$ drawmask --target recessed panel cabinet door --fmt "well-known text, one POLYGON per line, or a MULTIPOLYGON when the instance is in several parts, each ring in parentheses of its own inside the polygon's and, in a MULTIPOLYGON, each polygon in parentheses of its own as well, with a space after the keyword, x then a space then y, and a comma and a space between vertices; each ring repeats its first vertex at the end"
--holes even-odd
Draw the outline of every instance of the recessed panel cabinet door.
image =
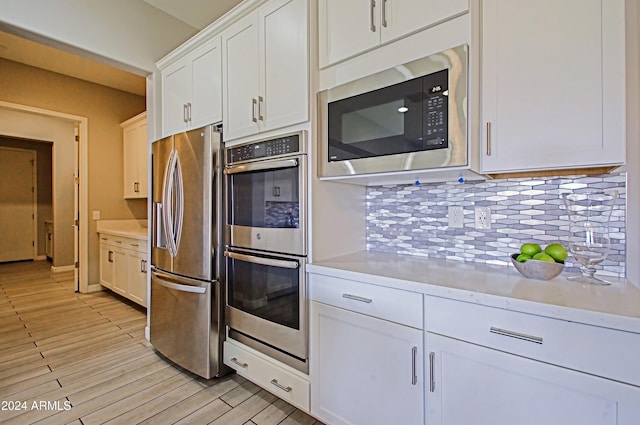
POLYGON ((208 43, 199 50, 194 53, 192 58, 193 96, 189 126, 189 128, 197 128, 222 121, 222 65, 221 42, 220 38, 216 38, 208 43))
POLYGON ((191 79, 191 67, 184 61, 173 65, 162 72, 162 81, 163 135, 170 135, 187 130, 187 112, 184 106, 191 101, 192 80, 191 79))
POLYGON ((482 4, 482 125, 482 171, 486 173, 531 170, 584 167, 625 163, 625 59, 624 0, 484 0, 482 4))
POLYGON ((310 302, 310 350, 311 412, 326 423, 334 425, 387 425, 391 424, 414 425, 424 425, 423 331, 317 302, 310 302))
POLYGON ((259 62, 258 21, 257 14, 250 14, 240 20, 227 31, 223 38, 223 52, 225 59, 224 79, 226 83, 225 88, 225 114, 224 123, 225 139, 229 140, 257 133, 259 129, 258 121, 259 117, 258 105, 259 83, 259 62))
MULTIPOLYGON (((427 370, 426 402, 427 408, 427 423, 431 425, 530 425, 553 424, 607 425, 628 425, 637 424, 640 417, 640 388, 517 356, 427 332, 426 342, 427 370)), ((610 358, 602 361, 616 361, 610 358)))
POLYGON ((259 11, 259 18, 261 35, 260 40, 260 69, 262 73, 259 111, 261 116, 261 131, 270 130, 301 122, 308 121, 308 96, 309 89, 308 78, 308 49, 307 0, 279 0, 269 4, 259 11))

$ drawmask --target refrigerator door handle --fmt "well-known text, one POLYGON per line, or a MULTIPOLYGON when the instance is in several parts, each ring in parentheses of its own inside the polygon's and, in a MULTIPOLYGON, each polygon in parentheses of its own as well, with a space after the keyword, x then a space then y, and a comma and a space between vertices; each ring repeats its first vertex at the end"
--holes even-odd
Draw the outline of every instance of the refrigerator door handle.
POLYGON ((172 245, 173 237, 173 227, 172 223, 173 221, 171 216, 172 197, 173 171, 174 153, 173 149, 169 156, 169 157, 163 182, 162 197, 162 225, 164 230, 164 234, 166 238, 166 247, 171 257, 175 257, 175 252, 172 245))
POLYGON ((206 293, 206 288, 204 287, 188 285, 171 282, 170 280, 176 280, 175 277, 172 277, 164 273, 156 271, 153 271, 153 273, 157 279, 157 284, 167 288, 183 292, 202 294, 206 293))
POLYGON ((184 188, 181 164, 177 151, 176 151, 174 163, 175 181, 173 188, 175 191, 175 204, 176 202, 173 239, 173 243, 175 255, 177 255, 182 234, 184 210, 184 188))
POLYGON ((154 203, 153 214, 154 214, 153 221, 155 227, 154 232, 154 237, 153 246, 166 249, 166 243, 163 230, 163 224, 159 221, 162 217, 163 211, 163 206, 161 202, 154 203))

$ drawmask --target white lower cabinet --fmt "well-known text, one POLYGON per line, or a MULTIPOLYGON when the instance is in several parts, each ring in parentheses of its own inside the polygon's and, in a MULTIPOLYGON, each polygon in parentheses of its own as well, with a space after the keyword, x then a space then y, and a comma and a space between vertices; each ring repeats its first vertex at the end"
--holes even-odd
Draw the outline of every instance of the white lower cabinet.
POLYGON ((569 424, 592 425, 632 425, 640 422, 640 387, 608 378, 623 367, 629 370, 629 382, 635 383, 637 362, 629 362, 623 353, 617 354, 621 347, 636 353, 639 335, 468 303, 427 296, 425 300, 426 328, 427 383, 426 388, 427 424, 432 425, 512 425, 569 424), (582 354, 575 350, 575 346, 582 348, 582 354), (627 343, 621 344, 620 338, 624 338, 627 343))
POLYGON ((280 363, 251 348, 232 340, 226 340, 224 344, 223 351, 224 363, 235 370, 240 375, 259 385, 285 401, 305 411, 309 412, 309 382, 307 376, 280 363))
MULTIPOLYGON (((417 314, 417 323, 422 323, 422 295, 353 281, 312 274, 310 278, 310 355, 311 413, 329 425, 377 425, 400 424, 407 425, 424 423, 423 330, 385 319, 389 315, 396 317, 393 305, 394 295, 414 297, 419 304, 419 309, 411 309, 414 299, 407 300, 407 311, 417 314), (334 300, 336 307, 317 300, 334 300)), ((414 317, 407 317, 407 321, 414 322, 414 317)))
POLYGON ((146 242, 143 240, 100 234, 100 284, 105 287, 145 307, 147 306, 147 257, 146 242))

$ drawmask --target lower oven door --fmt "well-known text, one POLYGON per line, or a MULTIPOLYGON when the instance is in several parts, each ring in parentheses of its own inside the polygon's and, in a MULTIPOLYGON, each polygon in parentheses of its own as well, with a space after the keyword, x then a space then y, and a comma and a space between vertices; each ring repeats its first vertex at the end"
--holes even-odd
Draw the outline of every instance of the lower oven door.
POLYGON ((227 261, 227 294, 226 317, 227 325, 232 329, 304 361, 307 357, 307 330, 305 259, 300 257, 264 254, 248 250, 229 249, 225 254, 227 261))

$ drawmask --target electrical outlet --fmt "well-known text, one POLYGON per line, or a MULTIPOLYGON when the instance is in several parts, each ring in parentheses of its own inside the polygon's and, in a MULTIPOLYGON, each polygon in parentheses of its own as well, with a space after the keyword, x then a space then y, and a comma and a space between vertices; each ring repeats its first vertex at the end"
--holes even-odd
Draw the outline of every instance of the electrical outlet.
POLYGON ((100 220, 100 211, 92 211, 92 216, 93 220, 100 220))
POLYGON ((464 212, 462 206, 448 206, 448 227, 453 228, 462 228, 464 224, 464 212))
POLYGON ((475 207, 475 229, 491 229, 491 211, 490 207, 475 207))

